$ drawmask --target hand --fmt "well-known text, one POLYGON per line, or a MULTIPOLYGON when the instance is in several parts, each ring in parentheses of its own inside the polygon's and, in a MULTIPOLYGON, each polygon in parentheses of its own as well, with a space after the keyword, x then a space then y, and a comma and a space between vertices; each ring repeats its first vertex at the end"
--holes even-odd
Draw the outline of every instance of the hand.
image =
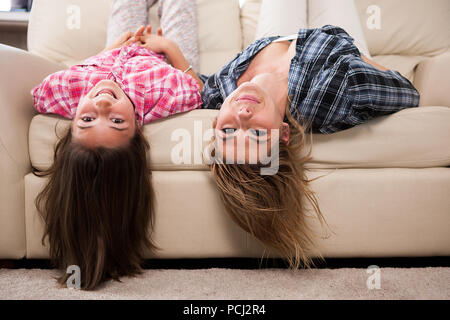
MULTIPOLYGON (((138 41, 136 38, 135 34, 134 34, 130 31, 123 33, 110 47, 104 49, 103 51, 106 51, 129 45, 138 41)), ((139 31, 142 27, 138 30, 139 31)))
POLYGON ((151 34, 152 26, 148 25, 147 27, 143 26, 137 30, 134 36, 140 45, 151 50, 156 53, 160 53, 165 54, 174 43, 162 35, 162 29, 158 27, 157 34, 151 34))

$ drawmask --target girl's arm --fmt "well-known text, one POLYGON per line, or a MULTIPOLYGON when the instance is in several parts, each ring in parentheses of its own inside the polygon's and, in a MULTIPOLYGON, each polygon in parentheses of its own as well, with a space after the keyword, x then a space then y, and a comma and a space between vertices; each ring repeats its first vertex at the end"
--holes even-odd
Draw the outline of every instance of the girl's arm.
POLYGON ((142 26, 133 34, 130 30, 124 34, 115 42, 110 46, 104 49, 101 53, 134 43, 139 43, 140 45, 149 49, 156 53, 161 53, 166 55, 173 67, 182 71, 186 71, 186 73, 192 76, 200 86, 200 92, 203 88, 203 83, 196 73, 191 67, 185 58, 178 46, 172 41, 162 36, 162 30, 158 29, 157 35, 151 33, 151 25, 147 26, 142 26))
POLYGON ((164 52, 170 61, 173 67, 182 71, 186 71, 186 73, 190 75, 196 80, 200 87, 200 91, 202 91, 203 87, 203 83, 196 73, 192 68, 187 61, 179 48, 174 42, 170 41, 167 45, 167 48, 164 52))
POLYGON ((149 25, 143 30, 139 29, 140 33, 136 33, 135 38, 140 41, 140 45, 149 49, 156 53, 160 53, 165 54, 170 61, 171 65, 175 68, 185 72, 190 75, 196 80, 200 87, 200 92, 203 88, 203 83, 196 73, 191 67, 182 53, 177 44, 169 39, 162 36, 162 30, 158 28, 157 34, 151 34, 151 26, 149 25))

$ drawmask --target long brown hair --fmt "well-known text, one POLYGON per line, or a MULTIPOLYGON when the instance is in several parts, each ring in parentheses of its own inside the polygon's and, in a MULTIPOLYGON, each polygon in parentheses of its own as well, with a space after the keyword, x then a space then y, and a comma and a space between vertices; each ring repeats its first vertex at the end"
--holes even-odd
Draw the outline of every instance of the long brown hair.
MULTIPOLYGON (((312 137, 311 131, 307 134, 302 126, 297 122, 286 107, 286 116, 288 121, 290 138, 289 143, 285 143, 279 139, 278 170, 274 175, 261 175, 261 164, 225 164, 221 161, 213 162, 210 166, 212 175, 216 182, 219 193, 227 213, 236 224, 259 240, 266 248, 274 250, 287 261, 290 267, 295 269, 301 266, 309 267, 314 264, 312 257, 323 259, 318 242, 320 237, 311 226, 312 219, 318 219, 323 229, 326 224, 315 195, 309 185, 312 180, 307 180, 304 165, 311 157, 312 137), (312 206, 313 212, 307 209, 306 199, 312 206), (309 152, 305 152, 309 141, 309 152)), ((216 121, 212 124, 215 128, 216 121)))
POLYGON ((149 168, 147 156, 149 145, 140 128, 137 124, 136 131, 127 146, 118 148, 89 148, 73 141, 71 127, 56 144, 53 163, 47 171, 33 173, 40 177, 49 176, 48 182, 35 200, 36 207, 45 222, 45 230, 42 242, 48 237, 51 259, 55 267, 63 270, 65 274, 58 278, 58 283, 64 286, 69 276, 65 271, 68 266, 77 265, 81 270, 80 285, 81 289, 91 290, 108 279, 119 280, 120 276, 141 274, 141 262, 145 253, 157 249, 151 239, 154 222, 154 192, 151 182, 151 172, 149 168))

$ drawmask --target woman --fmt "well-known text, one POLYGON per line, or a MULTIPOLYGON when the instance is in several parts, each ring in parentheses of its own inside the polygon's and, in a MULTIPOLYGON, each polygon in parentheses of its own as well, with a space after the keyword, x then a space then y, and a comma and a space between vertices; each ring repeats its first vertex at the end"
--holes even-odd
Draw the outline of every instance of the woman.
POLYGON ((151 239, 154 222, 154 195, 148 158, 149 145, 142 131, 142 125, 173 114, 201 107, 200 91, 202 84, 187 62, 176 44, 161 35, 152 35, 150 26, 143 26, 134 35, 128 32, 109 48, 80 64, 50 75, 38 86, 32 90, 35 108, 42 113, 54 113, 72 120, 68 130, 56 145, 53 164, 48 170, 34 175, 49 177, 44 188, 36 199, 36 207, 45 221, 45 230, 43 239, 48 238, 51 259, 56 267, 64 271, 58 282, 64 286, 69 275, 65 273, 66 268, 71 265, 79 265, 81 272, 81 288, 88 290, 94 289, 105 280, 138 273, 143 256, 157 247, 151 239), (140 37, 145 37, 149 42, 141 44, 140 37), (164 61, 164 55, 170 59, 171 65, 164 61))
POLYGON ((238 225, 261 241, 266 246, 277 251, 293 268, 303 264, 307 266, 311 263, 310 255, 317 245, 317 237, 308 223, 310 212, 324 225, 325 221, 305 174, 304 165, 309 158, 311 150, 305 152, 307 144, 312 145, 312 133, 327 134, 350 128, 376 117, 390 114, 405 108, 418 106, 419 94, 409 81, 395 71, 387 70, 363 56, 353 44, 353 39, 341 28, 328 25, 317 29, 300 29, 297 34, 287 37, 268 37, 257 40, 213 76, 206 78, 202 96, 205 108, 218 109, 219 113, 214 123, 215 130, 213 162, 211 168, 227 212, 238 225), (269 174, 261 175, 262 169, 267 168, 267 162, 261 163, 261 149, 266 149, 271 158, 278 162, 278 167, 269 174), (307 199, 313 210, 308 210, 307 199), (273 139, 277 144, 274 150, 273 139))

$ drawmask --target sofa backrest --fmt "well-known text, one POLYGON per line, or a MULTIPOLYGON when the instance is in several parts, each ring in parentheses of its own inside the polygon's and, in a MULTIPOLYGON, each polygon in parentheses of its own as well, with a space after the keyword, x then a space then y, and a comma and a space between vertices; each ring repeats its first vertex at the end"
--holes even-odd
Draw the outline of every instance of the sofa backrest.
MULTIPOLYGON (((31 11, 28 32, 28 51, 68 66, 79 62, 103 50, 106 43, 106 34, 111 4, 111 0, 35 0, 31 11)), ((239 0, 197 0, 198 8, 198 20, 200 72, 208 74, 215 71, 242 50, 242 41, 240 19, 239 0)), ((157 3, 150 8, 149 16, 155 31, 160 22, 156 20, 157 3)))
POLYGON ((450 1, 446 0, 431 0, 427 1, 419 0, 354 0, 359 13, 363 29, 370 51, 372 55, 409 55, 432 56, 442 53, 447 50, 450 44, 450 1))
MULTIPOLYGON (((446 0, 354 0, 369 50, 374 60, 382 65, 400 72, 413 82, 415 68, 419 62, 428 57, 445 52, 450 47, 450 1, 446 0)), ((69 66, 101 51, 106 44, 106 31, 111 0, 35 0, 30 18, 28 33, 28 51, 69 66)), ((239 0, 197 0, 200 61, 200 72, 207 74, 215 71, 253 41, 257 25, 261 0, 246 0, 242 8, 239 7, 239 0)), ((158 24, 156 12, 156 4, 150 10, 151 24, 158 24)))
MULTIPOLYGON (((415 68, 419 62, 425 59, 442 53, 449 50, 450 42, 450 0, 432 0, 428 1, 420 0, 355 0, 355 6, 357 10, 366 42, 373 59, 380 64, 400 72, 411 81, 413 81, 415 68)), ((243 32, 243 46, 250 44, 254 39, 258 21, 258 15, 262 0, 247 0, 241 10, 241 21, 243 32)), ((320 16, 327 8, 317 4, 318 0, 307 0, 315 1, 314 6, 308 5, 308 11, 316 10, 319 12, 308 12, 312 16, 320 16)), ((324 5, 328 1, 319 1, 324 5)))
POLYGON ((414 74, 417 64, 428 57, 437 55, 449 50, 450 42, 450 0, 431 0, 427 1, 419 0, 355 0, 361 23, 370 52, 376 61, 382 65, 397 70, 410 80, 414 82, 414 74))
POLYGON ((111 0, 78 0, 74 1, 66 0, 34 0, 30 14, 27 39, 29 52, 45 57, 53 61, 69 65, 73 64, 97 53, 104 49, 106 41, 106 33, 111 0))

